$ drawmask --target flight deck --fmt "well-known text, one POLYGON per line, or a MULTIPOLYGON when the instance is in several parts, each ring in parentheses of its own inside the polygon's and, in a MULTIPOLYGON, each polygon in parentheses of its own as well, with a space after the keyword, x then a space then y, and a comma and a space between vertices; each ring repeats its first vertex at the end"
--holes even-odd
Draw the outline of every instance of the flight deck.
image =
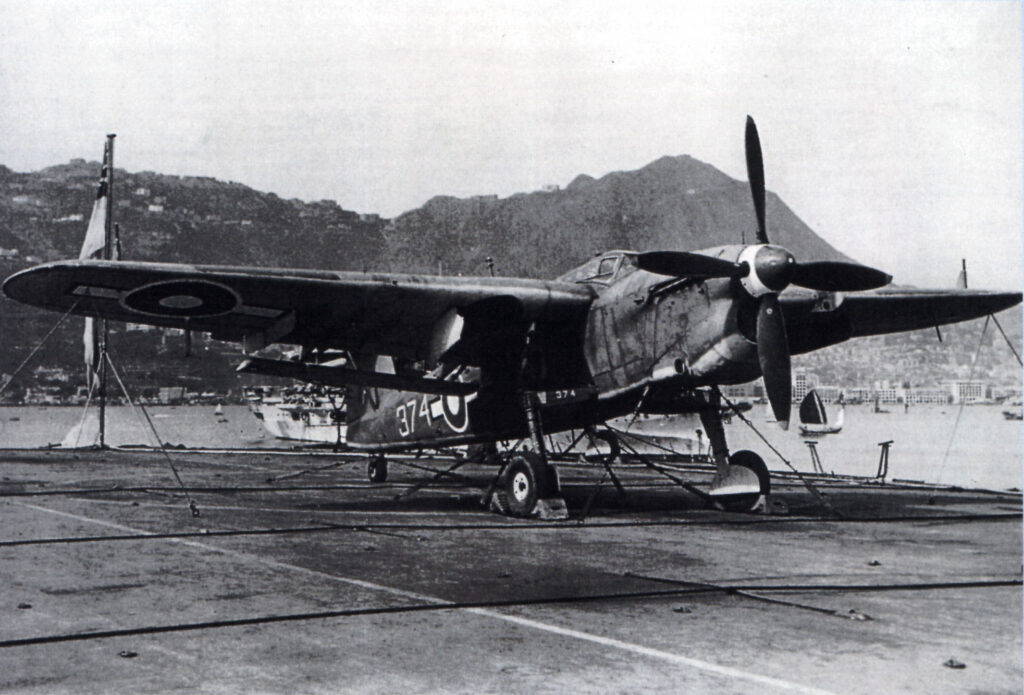
POLYGON ((700 464, 615 467, 621 491, 599 465, 582 461, 558 464, 570 520, 544 521, 507 518, 482 508, 479 501, 495 470, 470 464, 417 490, 451 459, 395 456, 387 483, 368 483, 364 457, 332 453, 154 451, 7 451, 0 453, 0 692, 537 693, 549 692, 904 693, 1021 692, 1021 493, 974 490, 833 476, 773 474, 770 514, 736 514, 707 510, 702 495, 712 470, 700 464))

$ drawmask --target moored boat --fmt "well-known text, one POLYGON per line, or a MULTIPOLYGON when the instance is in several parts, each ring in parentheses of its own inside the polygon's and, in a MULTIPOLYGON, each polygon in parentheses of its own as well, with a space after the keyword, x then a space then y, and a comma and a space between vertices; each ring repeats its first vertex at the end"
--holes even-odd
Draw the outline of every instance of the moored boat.
POLYGON ((343 391, 338 389, 312 389, 298 390, 286 389, 276 392, 269 388, 259 388, 246 391, 248 407, 270 435, 282 439, 340 445, 346 444, 346 420, 343 391))
POLYGON ((1015 399, 1006 404, 1010 407, 1002 411, 1004 419, 1011 421, 1019 421, 1024 420, 1024 407, 1020 399, 1015 399))

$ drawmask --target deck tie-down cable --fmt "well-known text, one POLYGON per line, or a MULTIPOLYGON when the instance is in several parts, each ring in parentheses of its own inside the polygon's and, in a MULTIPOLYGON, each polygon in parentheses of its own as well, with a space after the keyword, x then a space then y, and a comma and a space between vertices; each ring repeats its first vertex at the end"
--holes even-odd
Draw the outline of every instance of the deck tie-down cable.
MULTIPOLYGON (((620 444, 627 449, 635 457, 648 468, 665 477, 671 481, 707 503, 713 502, 712 496, 690 483, 667 472, 664 467, 658 465, 651 461, 634 447, 624 440, 620 438, 620 444)), ((636 436, 621 430, 621 433, 636 438, 636 436)), ((620 431, 609 428, 614 432, 620 432, 620 431)))
MULTIPOLYGON (((95 536, 69 536, 0 540, 0 548, 63 544, 129 542, 172 539, 299 534, 345 531, 395 530, 400 531, 441 532, 486 531, 522 533, 534 533, 547 530, 563 530, 570 527, 561 522, 549 522, 512 523, 508 522, 439 524, 433 523, 394 523, 390 522, 345 524, 327 522, 317 525, 267 528, 210 530, 158 533, 152 532, 95 536)), ((682 527, 740 527, 758 524, 772 524, 776 525, 803 524, 818 521, 813 517, 789 517, 748 518, 676 519, 590 522, 583 529, 682 527)), ((986 523, 1012 521, 1020 525, 1021 512, 990 514, 956 514, 895 516, 868 518, 849 518, 830 521, 829 523, 955 523, 981 522, 986 523)))
MULTIPOLYGON (((678 586, 672 589, 648 591, 614 592, 586 595, 567 595, 548 597, 455 602, 444 599, 428 599, 422 603, 364 608, 346 608, 314 612, 268 615, 190 623, 153 625, 97 631, 56 634, 16 639, 0 640, 0 649, 62 642, 83 641, 150 634, 157 634, 291 622, 377 615, 461 610, 506 608, 566 604, 589 604, 620 601, 662 600, 672 598, 720 593, 722 589, 696 586, 686 587, 678 586)), ((1016 579, 972 581, 888 584, 774 586, 770 585, 736 585, 725 587, 728 591, 845 592, 930 591, 950 589, 1020 587, 1023 581, 1016 579)))
POLYGON ((111 357, 109 349, 105 353, 106 360, 127 401, 134 411, 142 413, 171 471, 181 490, 188 502, 188 506, 192 516, 197 518, 201 515, 196 503, 185 486, 150 417, 144 406, 140 403, 136 407, 111 357))
POLYGON ((684 587, 703 588, 766 603, 810 611, 845 619, 864 621, 872 620, 871 616, 852 609, 847 613, 841 611, 767 596, 738 588, 732 586, 700 581, 677 580, 646 575, 630 572, 626 572, 624 576, 684 587))

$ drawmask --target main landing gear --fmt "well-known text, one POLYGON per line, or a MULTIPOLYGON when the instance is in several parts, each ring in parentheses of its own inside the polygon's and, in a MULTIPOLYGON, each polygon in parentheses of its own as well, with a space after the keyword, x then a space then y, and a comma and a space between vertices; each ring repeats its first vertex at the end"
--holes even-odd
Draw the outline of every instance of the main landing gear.
POLYGON ((700 412, 701 422, 709 437, 716 468, 709 495, 716 505, 727 511, 748 512, 769 509, 770 479, 767 467, 760 456, 750 450, 742 450, 729 455, 721 414, 721 395, 716 389, 703 395, 703 406, 700 412))
POLYGON ((532 392, 523 392, 523 401, 531 440, 535 451, 514 452, 507 460, 496 482, 496 488, 489 501, 493 510, 513 516, 546 519, 568 519, 568 509, 561 495, 560 483, 556 469, 548 463, 541 427, 539 411, 536 394, 532 392))
POLYGON ((566 507, 560 496, 560 489, 557 471, 534 452, 515 452, 509 459, 504 471, 500 475, 497 488, 492 499, 492 506, 498 511, 518 517, 567 518, 559 513, 559 509, 564 512, 566 507))

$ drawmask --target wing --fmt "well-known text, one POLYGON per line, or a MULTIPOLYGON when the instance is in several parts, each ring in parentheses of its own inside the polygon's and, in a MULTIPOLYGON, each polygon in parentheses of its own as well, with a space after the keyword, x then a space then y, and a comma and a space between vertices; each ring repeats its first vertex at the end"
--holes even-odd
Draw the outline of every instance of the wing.
MULTIPOLYGON (((335 348, 418 359, 427 357, 440 328, 456 326, 466 338, 466 327, 483 326, 478 332, 510 324, 582 322, 593 295, 589 288, 575 284, 511 278, 452 277, 191 265, 139 262, 69 260, 40 265, 15 274, 4 281, 3 290, 12 299, 46 309, 108 319, 210 332, 216 339, 241 342, 252 350, 276 342, 335 348)), ((466 341, 479 350, 488 350, 488 340, 466 341)))
POLYGON ((780 296, 786 320, 786 327, 792 352, 801 353, 838 343, 849 338, 914 330, 959 322, 993 314, 1018 304, 1022 301, 1022 292, 994 292, 979 290, 927 290, 886 288, 871 292, 854 294, 837 299, 831 295, 802 291, 787 292, 780 296))

